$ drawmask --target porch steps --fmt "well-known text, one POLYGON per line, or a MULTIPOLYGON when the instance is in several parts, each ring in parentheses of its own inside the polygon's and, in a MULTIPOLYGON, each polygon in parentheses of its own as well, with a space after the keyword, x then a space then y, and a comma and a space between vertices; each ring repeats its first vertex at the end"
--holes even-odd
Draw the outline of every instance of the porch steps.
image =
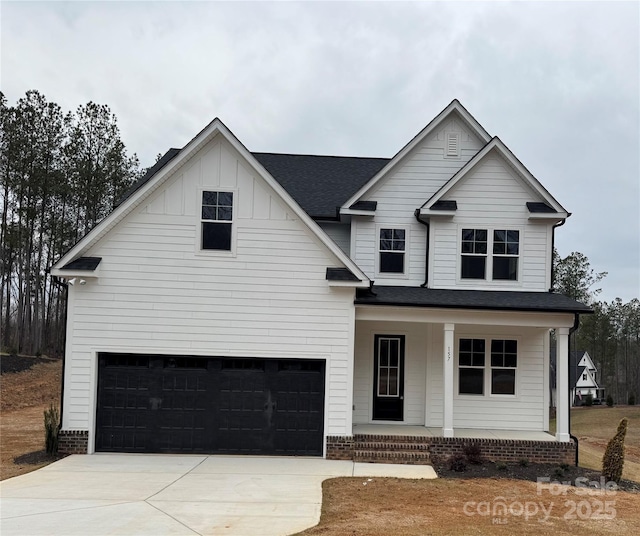
POLYGON ((356 434, 354 437, 354 461, 359 462, 380 463, 415 464, 426 465, 430 464, 429 446, 425 440, 426 438, 411 436, 390 436, 362 435, 356 434))

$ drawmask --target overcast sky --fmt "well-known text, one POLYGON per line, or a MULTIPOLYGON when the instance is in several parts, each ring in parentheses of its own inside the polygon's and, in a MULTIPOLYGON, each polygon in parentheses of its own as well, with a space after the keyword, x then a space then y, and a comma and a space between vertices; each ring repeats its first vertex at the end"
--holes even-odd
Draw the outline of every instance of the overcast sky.
POLYGON ((556 234, 556 244, 562 256, 578 250, 588 256, 595 271, 608 271, 600 299, 640 297, 640 39, 638 2, 254 2, 0 2, 1 53, 0 86, 11 105, 29 89, 36 89, 68 111, 89 101, 108 104, 118 118, 124 143, 148 167, 168 147, 181 147, 217 115, 251 151, 391 157, 452 100, 457 97, 491 135, 497 135, 573 215, 556 234))

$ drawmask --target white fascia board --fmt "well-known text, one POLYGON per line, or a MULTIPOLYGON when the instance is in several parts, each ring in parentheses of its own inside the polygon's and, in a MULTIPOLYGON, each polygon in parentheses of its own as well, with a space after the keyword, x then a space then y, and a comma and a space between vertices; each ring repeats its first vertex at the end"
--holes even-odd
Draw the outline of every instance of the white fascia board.
POLYGON ((99 267, 94 270, 64 270, 60 268, 51 268, 50 275, 66 279, 74 278, 89 279, 95 279, 99 278, 100 274, 99 267))
POLYGON ((420 208, 419 211, 420 216, 428 217, 430 218, 439 217, 448 218, 452 217, 456 215, 456 211, 437 210, 433 210, 426 208, 420 208))
POLYGON ((57 262, 50 268, 52 273, 81 255, 96 243, 124 218, 180 167, 187 163, 201 147, 218 133, 221 122, 217 117, 185 146, 176 157, 171 160, 163 167, 146 183, 137 190, 82 238, 57 262))
POLYGON ((369 281, 336 281, 328 280, 328 287, 345 287, 366 288, 370 287, 369 281))
POLYGON ((369 305, 360 305, 356 304, 356 320, 369 321, 396 322, 429 323, 441 324, 446 323, 471 325, 528 327, 544 329, 569 328, 573 326, 575 318, 573 313, 560 313, 490 310, 423 307, 369 305))
POLYGON ((499 138, 495 137, 488 143, 439 190, 421 207, 421 214, 423 209, 430 209, 436 202, 440 200, 449 192, 475 168, 492 150, 496 150, 518 174, 536 193, 556 210, 555 214, 545 214, 545 218, 539 218, 547 220, 550 215, 553 219, 565 219, 570 215, 559 203, 525 167, 505 145, 499 138))
POLYGON ((536 221, 543 221, 558 222, 563 220, 568 217, 568 213, 530 213, 527 220, 536 221))
POLYGON ((170 176, 193 157, 201 147, 207 143, 220 133, 254 169, 299 218, 340 261, 357 277, 368 284, 369 279, 360 269, 328 236, 313 219, 309 217, 293 198, 284 189, 266 170, 228 128, 224 125, 220 119, 216 118, 208 125, 185 146, 176 157, 169 162, 145 184, 136 191, 67 252, 52 268, 57 270, 87 250, 108 232, 166 180, 170 176))
POLYGON ((457 112, 463 120, 475 133, 480 138, 486 143, 490 141, 491 137, 485 130, 461 104, 456 98, 447 107, 430 122, 407 144, 371 179, 364 185, 341 207, 340 212, 342 215, 347 210, 365 194, 373 189, 375 185, 393 169, 399 162, 431 133, 453 112, 457 112))
POLYGON ((369 211, 353 209, 341 209, 340 211, 340 215, 361 216, 369 217, 373 217, 375 216, 375 212, 373 211, 369 211))

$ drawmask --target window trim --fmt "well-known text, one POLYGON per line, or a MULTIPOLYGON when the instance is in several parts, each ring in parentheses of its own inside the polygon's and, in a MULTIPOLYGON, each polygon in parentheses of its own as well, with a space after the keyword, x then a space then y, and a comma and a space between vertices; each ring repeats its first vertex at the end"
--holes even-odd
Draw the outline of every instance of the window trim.
POLYGON ((195 254, 205 256, 232 257, 236 257, 237 227, 238 197, 238 193, 237 189, 218 186, 202 186, 197 189, 196 210, 195 209, 196 227, 195 254), (204 220, 202 217, 203 197, 203 192, 223 192, 233 194, 232 211, 232 216, 231 220, 224 220, 231 224, 231 244, 229 250, 206 249, 202 249, 202 232, 203 224, 207 221, 216 221, 214 220, 204 220))
POLYGON ((377 224, 375 227, 375 234, 374 238, 375 242, 375 270, 376 278, 393 279, 408 279, 410 268, 409 261, 410 259, 409 254, 410 246, 411 226, 404 224, 377 224), (380 257, 383 250, 380 249, 380 231, 383 229, 404 230, 405 234, 404 265, 404 270, 402 273, 398 272, 380 272, 380 257))
POLYGON ((488 285, 514 287, 521 287, 523 284, 522 280, 523 274, 523 242, 524 232, 523 227, 507 225, 475 226, 475 224, 458 224, 457 228, 456 271, 456 284, 466 286, 488 285), (462 229, 487 230, 487 254, 462 254, 462 229), (518 231, 519 235, 518 248, 518 255, 493 254, 494 242, 494 231, 502 231, 518 231), (462 255, 485 257, 485 277, 482 279, 462 278, 462 255), (517 280, 503 279, 493 279, 493 269, 495 257, 517 258, 517 280))
POLYGON ((522 353, 521 338, 518 336, 503 334, 488 335, 475 333, 461 333, 456 335, 454 347, 455 351, 454 398, 464 400, 495 399, 519 399, 519 392, 520 374, 522 353), (460 393, 459 377, 460 363, 460 339, 483 339, 485 342, 485 356, 484 367, 464 367, 467 368, 483 368, 483 394, 474 394, 460 393), (492 393, 492 369, 498 370, 507 367, 492 367, 491 362, 491 342, 495 340, 505 341, 508 340, 515 341, 517 345, 516 356, 516 368, 508 367, 508 370, 515 370, 514 387, 514 394, 506 394, 492 393))

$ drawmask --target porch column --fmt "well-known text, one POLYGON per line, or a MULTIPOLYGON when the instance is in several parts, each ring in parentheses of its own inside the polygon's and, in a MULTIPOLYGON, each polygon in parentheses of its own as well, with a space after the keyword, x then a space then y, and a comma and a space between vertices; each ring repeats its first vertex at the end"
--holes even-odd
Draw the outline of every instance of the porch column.
POLYGON ((570 442, 569 429, 569 375, 568 371, 569 353, 569 328, 556 328, 557 348, 556 379, 556 440, 562 442, 570 442))
POLYGON ((443 407, 443 437, 454 437, 453 422, 453 404, 454 382, 454 334, 455 324, 444 324, 444 353, 443 357, 444 361, 443 372, 444 394, 443 407))

